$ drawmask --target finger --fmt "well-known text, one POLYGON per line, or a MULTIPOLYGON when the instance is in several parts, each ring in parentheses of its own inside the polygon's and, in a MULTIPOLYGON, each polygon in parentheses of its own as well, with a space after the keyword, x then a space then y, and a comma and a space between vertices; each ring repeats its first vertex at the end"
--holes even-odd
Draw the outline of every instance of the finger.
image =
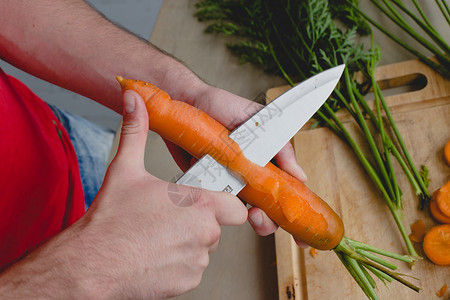
POLYGON ((127 90, 123 96, 123 105, 124 109, 123 114, 123 122, 119 144, 117 154, 114 161, 119 162, 123 165, 135 169, 144 168, 144 160, 145 148, 148 132, 148 116, 144 102, 140 95, 133 91, 127 90))
POLYGON ((243 224, 247 218, 247 209, 239 199, 235 196, 231 194, 224 192, 208 192, 211 199, 214 203, 215 211, 215 216, 219 225, 231 226, 243 224))
POLYGON ((220 243, 220 239, 220 238, 216 240, 218 241, 216 241, 209 247, 208 252, 210 254, 216 251, 220 243))
POLYGON ((298 179, 304 183, 307 179, 306 173, 304 171, 299 165, 296 160, 295 154, 294 150, 292 146, 289 142, 282 148, 274 158, 276 162, 279 167, 298 179))
POLYGON ((309 247, 310 246, 302 241, 298 240, 294 238, 294 240, 299 247, 305 249, 309 247))
POLYGON ((248 210, 248 220, 253 229, 257 234, 261 236, 265 236, 269 235, 273 233, 277 230, 278 226, 265 214, 265 212, 258 208, 254 207, 253 207, 248 210))
POLYGON ((194 157, 192 157, 190 161, 190 166, 192 166, 199 160, 194 157))
POLYGON ((184 172, 185 172, 190 168, 192 164, 191 165, 192 156, 187 152, 178 146, 171 142, 165 139, 163 139, 166 145, 174 160, 180 169, 184 172))

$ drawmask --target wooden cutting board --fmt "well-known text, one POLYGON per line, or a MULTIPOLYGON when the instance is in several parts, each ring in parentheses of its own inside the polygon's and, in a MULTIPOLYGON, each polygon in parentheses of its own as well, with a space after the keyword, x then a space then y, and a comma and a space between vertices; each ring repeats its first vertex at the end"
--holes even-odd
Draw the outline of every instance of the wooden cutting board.
MULTIPOLYGON (((345 225, 347 236, 396 253, 407 254, 406 248, 380 193, 375 189, 349 147, 327 128, 308 130, 303 129, 292 139, 298 160, 308 175, 307 186, 328 202, 342 218, 345 225)), ((385 91, 384 95, 395 94, 385 98, 391 107, 398 127, 417 166, 424 164, 429 168, 431 181, 429 188, 431 193, 450 179, 450 168, 445 163, 443 157, 443 147, 450 138, 450 81, 446 80, 418 61, 414 60, 377 68, 376 78, 384 89, 391 88, 385 91)), ((313 259, 308 250, 298 249, 291 236, 282 230, 278 230, 275 237, 276 247, 279 299, 367 299, 332 251, 322 251, 313 259)), ((416 243, 415 248, 424 258, 411 269, 405 263, 398 263, 400 272, 419 278, 421 281, 410 279, 422 288, 419 294, 395 282, 385 286, 378 280, 376 289, 380 299, 438 299, 435 293, 445 283, 450 286, 450 267, 435 266, 424 255, 421 245, 416 243)), ((409 233, 409 225, 420 218, 425 222, 427 229, 437 224, 431 219, 428 209, 420 212, 417 208, 418 200, 398 165, 395 165, 398 181, 403 193, 404 213, 403 224, 409 233)), ((289 87, 279 87, 267 91, 268 99, 273 99, 289 87)), ((355 126, 347 117, 346 127, 358 137, 362 137, 355 126)), ((361 146, 367 150, 361 138, 356 138, 361 146)), ((448 291, 442 299, 450 299, 448 291)))

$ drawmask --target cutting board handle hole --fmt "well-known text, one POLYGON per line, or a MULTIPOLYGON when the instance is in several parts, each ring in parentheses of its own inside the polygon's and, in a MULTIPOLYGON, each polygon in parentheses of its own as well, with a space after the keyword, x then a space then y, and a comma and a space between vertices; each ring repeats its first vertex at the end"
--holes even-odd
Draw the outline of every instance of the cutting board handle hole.
MULTIPOLYGON (((426 76, 420 73, 415 73, 397 77, 384 79, 377 81, 378 85, 379 85, 383 92, 383 96, 386 97, 417 91, 424 89, 427 85, 428 81, 426 76)), ((374 95, 372 91, 371 91, 364 97, 368 100, 374 100, 374 95)))

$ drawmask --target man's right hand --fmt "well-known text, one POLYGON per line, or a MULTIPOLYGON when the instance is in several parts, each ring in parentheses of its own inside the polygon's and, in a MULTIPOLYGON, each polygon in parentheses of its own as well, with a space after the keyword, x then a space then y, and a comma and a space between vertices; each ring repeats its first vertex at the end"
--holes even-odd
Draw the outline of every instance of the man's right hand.
POLYGON ((204 270, 209 263, 209 254, 217 248, 220 237, 220 225, 240 225, 246 221, 247 211, 239 199, 225 192, 212 192, 168 183, 158 179, 147 172, 144 167, 144 157, 146 140, 148 132, 148 118, 143 99, 134 91, 127 91, 124 96, 124 119, 118 151, 108 170, 103 186, 86 215, 89 221, 85 230, 88 234, 87 246, 95 247, 99 257, 94 253, 88 256, 91 265, 96 266, 97 277, 114 278, 125 298, 171 297, 187 292, 199 284, 204 270))
POLYGON ((124 119, 118 151, 107 172, 103 185, 90 208, 80 220, 0 275, 0 290, 5 296, 13 290, 27 292, 18 295, 48 298, 117 299, 162 299, 176 296, 195 288, 200 282, 203 272, 209 263, 209 254, 217 248, 220 237, 220 225, 240 225, 246 221, 248 211, 238 198, 225 192, 213 192, 177 185, 160 180, 148 173, 144 167, 144 151, 148 130, 148 118, 143 99, 134 91, 127 91, 124 96, 124 119), (9 286, 10 290, 2 291, 9 286))

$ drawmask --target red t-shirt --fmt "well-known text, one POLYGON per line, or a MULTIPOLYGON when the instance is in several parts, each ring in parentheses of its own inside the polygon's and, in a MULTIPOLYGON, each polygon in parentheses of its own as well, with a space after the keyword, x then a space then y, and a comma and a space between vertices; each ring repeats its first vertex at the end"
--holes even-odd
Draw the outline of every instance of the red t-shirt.
POLYGON ((76 156, 67 133, 48 106, 37 96, 18 80, 5 74, 0 68, 0 272, 13 263, 56 234, 79 219, 84 214, 84 198, 76 156))

